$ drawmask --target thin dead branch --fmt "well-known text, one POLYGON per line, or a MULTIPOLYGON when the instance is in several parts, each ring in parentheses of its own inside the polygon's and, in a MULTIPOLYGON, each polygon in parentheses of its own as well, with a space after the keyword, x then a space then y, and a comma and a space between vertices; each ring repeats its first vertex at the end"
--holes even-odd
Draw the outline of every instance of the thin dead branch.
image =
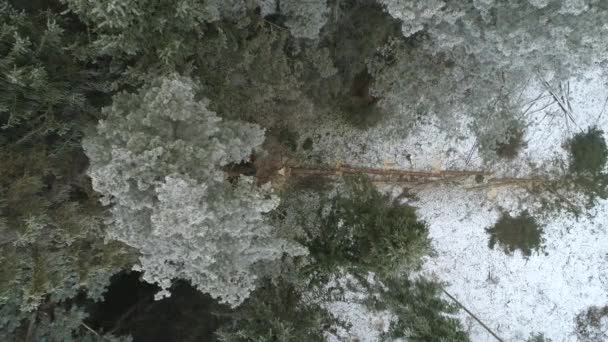
POLYGON ((595 122, 597 124, 603 115, 607 104, 608 102, 608 96, 606 96, 604 103, 602 107, 602 109, 600 113, 596 119, 595 122))
POLYGON ((578 207, 567 198, 555 190, 550 187, 545 186, 544 189, 555 196, 560 200, 564 202, 568 206, 571 211, 576 212, 578 211, 578 207))
POLYGON ((479 145, 479 141, 477 138, 474 144, 467 154, 467 156, 465 162, 465 167, 468 166, 476 149, 477 149, 479 145))
POLYGON ((102 336, 100 334, 85 323, 83 322, 79 323, 87 330, 94 334, 97 338, 98 341, 100 341, 102 340, 102 336))
POLYGON ((452 300, 459 306, 476 321, 498 341, 500 342, 504 342, 504 340, 500 338, 497 334, 484 323, 474 314, 466 307, 446 290, 442 287, 442 291, 452 300))
MULTIPOLYGON (((539 101, 548 98, 552 98, 552 96, 550 95, 546 95, 543 93, 542 93, 539 95, 534 99, 522 105, 522 107, 527 107, 523 112, 524 115, 526 115, 532 107, 533 108, 538 102, 539 101)), ((532 113, 539 111, 540 110, 534 110, 532 113)), ((551 102, 551 105, 555 103, 553 102, 551 102)))
POLYGON ((567 83, 566 90, 564 90, 564 86, 560 83, 559 87, 560 89, 560 93, 554 90, 548 82, 542 78, 541 78, 544 86, 549 93, 557 103, 565 116, 567 126, 569 120, 580 129, 581 129, 575 120, 572 112, 572 108, 569 99, 569 83, 567 83))
POLYGON ((554 101, 551 102, 545 105, 540 108, 534 110, 530 112, 528 112, 530 108, 527 109, 524 113, 524 115, 530 115, 536 113, 540 111, 542 111, 552 106, 557 103, 554 101))

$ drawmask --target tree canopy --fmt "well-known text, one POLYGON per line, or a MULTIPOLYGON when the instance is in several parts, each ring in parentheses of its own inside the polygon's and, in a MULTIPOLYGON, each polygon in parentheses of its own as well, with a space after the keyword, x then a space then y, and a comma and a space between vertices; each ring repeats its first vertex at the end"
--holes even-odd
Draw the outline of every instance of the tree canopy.
MULTIPOLYGON (((454 315, 458 308, 441 297, 443 283, 417 273, 433 252, 428 223, 419 217, 417 209, 393 194, 381 192, 373 178, 341 174, 317 148, 325 135, 355 131, 364 138, 370 128, 383 122, 397 123, 378 141, 366 142, 383 147, 412 132, 421 121, 433 119, 439 129, 449 131, 460 124, 468 126, 484 164, 515 159, 527 144, 523 90, 533 83, 546 86, 582 77, 586 69, 607 63, 608 2, 601 0, 353 0, 68 0, 30 1, 0 0, 0 339, 10 341, 128 340, 129 330, 121 325, 174 305, 187 306, 188 298, 167 298, 174 291, 212 305, 188 305, 188 313, 218 318, 209 338, 224 341, 320 341, 346 327, 323 300, 325 287, 340 277, 353 277, 366 287, 367 310, 389 310, 395 317, 382 338, 464 341, 469 338, 454 315), (154 288, 156 303, 147 297, 113 319, 113 324, 101 322, 97 311, 118 275, 135 270, 134 277, 154 288), (312 176, 294 181, 288 173, 291 165, 308 167, 312 176), (204 300, 183 288, 197 289, 204 300), (363 281, 375 276, 376 284, 363 281)), ((570 203, 559 191, 565 189, 594 198, 606 198, 608 149, 601 128, 591 126, 563 139, 568 155, 561 174, 541 188, 570 203)), ((527 258, 543 244, 542 230, 527 210, 517 217, 504 216, 488 230, 491 248, 498 243, 508 254, 519 248, 527 258)), ((359 169, 378 174, 378 170, 363 164, 359 169)), ((190 322, 184 313, 176 326, 190 322)))

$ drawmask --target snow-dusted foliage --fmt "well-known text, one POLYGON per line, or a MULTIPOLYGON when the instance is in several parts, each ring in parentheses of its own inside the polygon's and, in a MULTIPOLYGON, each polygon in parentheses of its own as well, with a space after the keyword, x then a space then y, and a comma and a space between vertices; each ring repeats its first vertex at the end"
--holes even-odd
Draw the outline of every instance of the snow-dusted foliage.
POLYGON ((183 44, 188 37, 179 38, 180 33, 184 35, 192 33, 202 34, 204 22, 212 22, 220 19, 221 1, 215 1, 179 0, 175 1, 160 0, 154 7, 149 1, 138 2, 117 0, 101 0, 97 1, 81 0, 61 0, 67 4, 72 11, 80 16, 84 21, 92 23, 99 35, 99 39, 95 42, 102 51, 108 53, 114 53, 118 51, 133 55, 157 45, 161 45, 168 50, 174 49, 183 44), (152 42, 141 39, 155 33, 160 42, 152 42), (173 43, 164 39, 168 35, 174 39, 173 43))
POLYGON ((293 36, 297 38, 305 38, 314 39, 318 38, 319 33, 321 29, 327 21, 329 13, 329 9, 327 6, 327 0, 284 0, 280 2, 281 13, 287 17, 286 25, 290 30, 293 36))
POLYGON ((85 139, 84 146, 87 154, 91 160, 90 173, 95 190, 102 194, 104 204, 111 205, 113 220, 109 237, 123 242, 138 249, 141 253, 139 269, 144 271, 143 279, 151 283, 156 283, 163 289, 156 297, 166 296, 173 278, 187 279, 199 289, 232 305, 239 305, 255 287, 256 276, 251 268, 260 262, 277 259, 285 253, 296 255, 306 253, 303 248, 273 236, 272 227, 265 223, 263 215, 279 205, 268 184, 258 188, 251 177, 241 177, 234 185, 227 182, 221 167, 233 162, 247 160, 253 148, 260 145, 264 139, 264 131, 256 125, 238 122, 223 121, 208 109, 207 101, 195 99, 196 85, 189 79, 173 75, 155 81, 135 94, 123 93, 114 97, 113 106, 103 109, 108 118, 98 124, 97 133, 85 139))
POLYGON ((429 34, 429 47, 436 52, 449 51, 457 56, 473 55, 483 66, 488 63, 499 68, 523 68, 530 70, 537 68, 554 71, 559 78, 573 76, 580 67, 590 65, 598 56, 598 52, 607 52, 601 43, 608 29, 605 23, 608 16, 606 2, 599 0, 524 0, 508 1, 482 0, 452 1, 380 0, 392 16, 402 20, 404 36, 409 37, 418 32, 423 31, 429 34))
MULTIPOLYGON (((581 71, 605 60, 608 55, 607 45, 602 42, 608 31, 608 3, 600 0, 520 0, 512 1, 478 0, 452 1, 378 0, 392 16, 402 21, 402 31, 406 41, 389 42, 369 64, 375 80, 372 90, 375 96, 382 98, 385 105, 412 107, 440 115, 448 127, 454 123, 453 113, 466 113, 482 119, 482 124, 493 130, 495 121, 486 118, 491 117, 496 103, 502 103, 501 107, 517 107, 521 105, 521 92, 529 82, 539 79, 555 83, 581 76, 581 71)), ((501 122, 497 130, 504 130, 501 122)))
POLYGON ((389 13, 394 17, 402 20, 402 29, 404 36, 408 37, 420 31, 424 30, 426 26, 438 20, 442 20, 454 22, 460 16, 459 13, 447 13, 442 10, 446 5, 445 1, 439 0, 418 1, 414 0, 378 0, 378 2, 384 5, 389 13))

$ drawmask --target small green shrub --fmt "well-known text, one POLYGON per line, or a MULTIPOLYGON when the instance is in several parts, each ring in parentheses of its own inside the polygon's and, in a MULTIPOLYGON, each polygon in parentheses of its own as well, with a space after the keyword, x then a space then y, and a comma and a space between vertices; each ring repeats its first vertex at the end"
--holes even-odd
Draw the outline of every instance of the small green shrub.
POLYGON ((533 250, 540 250, 544 241, 543 236, 543 231, 534 218, 525 210, 522 214, 516 217, 512 217, 505 212, 495 225, 491 228, 485 230, 490 234, 489 247, 493 249, 497 242, 507 254, 511 254, 518 248, 524 256, 529 257, 533 250))
POLYGON ((307 151, 311 150, 313 146, 313 142, 312 138, 308 137, 309 138, 306 138, 302 145, 302 149, 307 151))
POLYGON ((578 133, 568 142, 567 146, 569 150, 569 174, 564 179, 565 185, 576 191, 584 193, 587 198, 587 207, 594 205, 596 198, 608 199, 608 173, 602 172, 608 159, 608 150, 602 131, 593 126, 585 132, 578 133))
POLYGON ((518 110, 509 104, 501 102, 493 106, 484 108, 475 114, 476 119, 471 124, 471 128, 476 135, 478 140, 479 153, 484 160, 488 162, 493 162, 499 159, 514 159, 522 149, 526 147, 527 143, 524 139, 526 130, 526 126, 522 117, 518 114, 518 110))
POLYGON ((295 132, 286 127, 283 127, 278 130, 277 136, 277 140, 283 145, 288 148, 292 151, 295 152, 297 148, 298 143, 297 145, 298 136, 297 132, 295 132))
POLYGON ((518 125, 513 125, 509 130, 508 134, 508 138, 506 141, 497 143, 494 151, 498 157, 506 159, 512 159, 516 157, 521 149, 527 145, 523 139, 524 135, 524 131, 517 126, 518 125))
POLYGON ((608 158, 608 149, 605 140, 603 136, 603 132, 595 127, 591 127, 585 132, 578 133, 570 140, 568 144, 570 155, 570 160, 569 169, 571 173, 579 175, 586 174, 597 175, 602 172, 608 158))

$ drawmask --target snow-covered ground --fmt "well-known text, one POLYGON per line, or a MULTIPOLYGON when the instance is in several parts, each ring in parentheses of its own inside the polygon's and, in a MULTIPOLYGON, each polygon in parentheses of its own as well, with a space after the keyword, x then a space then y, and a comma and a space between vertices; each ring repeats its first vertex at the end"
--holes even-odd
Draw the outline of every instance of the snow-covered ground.
MULTIPOLYGON (((576 341, 574 316, 593 305, 608 306, 608 201, 601 201, 589 212, 578 219, 567 213, 557 213, 535 217, 544 228, 545 250, 526 259, 517 251, 512 255, 505 254, 501 249, 488 247, 489 236, 485 229, 494 225, 503 210, 515 214, 529 208, 534 201, 527 199, 525 192, 507 188, 473 188, 466 182, 436 185, 417 189, 418 200, 410 203, 418 208, 420 216, 428 222, 437 255, 427 260, 423 270, 450 284, 446 289, 506 341, 523 341, 533 333, 543 333, 554 341, 576 341)), ((491 169, 497 177, 504 176, 528 177, 534 174, 559 172, 559 164, 568 162, 563 143, 576 133, 595 125, 608 132, 608 108, 604 108, 608 94, 608 88, 594 73, 591 80, 572 82, 570 88, 571 119, 555 104, 546 107, 553 100, 549 97, 542 97, 524 108, 528 126, 524 139, 528 144, 515 160, 498 162, 489 166, 483 162, 474 148, 476 143, 464 118, 460 134, 446 134, 431 122, 419 127, 411 134, 400 138, 398 133, 401 122, 389 122, 362 133, 346 131, 339 137, 324 134, 323 128, 316 129, 320 137, 315 152, 323 152, 329 160, 375 167, 386 166, 418 170, 441 169, 491 169)), ((490 341, 494 339, 462 311, 461 319, 470 332, 473 341, 490 341)), ((530 101, 547 94, 547 90, 537 83, 525 91, 530 101)), ((364 326, 365 317, 352 317, 354 324, 364 326)), ((361 341, 373 341, 376 335, 360 336, 361 341)), ((343 316, 348 316, 348 310, 336 306, 343 316)), ((361 311, 353 307, 352 312, 361 311)))
MULTIPOLYGON (((518 251, 511 257, 499 249, 489 250, 486 229, 496 222, 502 210, 515 214, 526 208, 528 202, 519 191, 505 188, 491 194, 486 190, 472 190, 462 186, 442 186, 424 189, 418 193, 419 201, 413 204, 419 208, 419 213, 429 224, 437 255, 426 263, 425 270, 450 283, 448 290, 503 338, 509 341, 523 341, 533 333, 543 333, 554 341, 574 341, 575 316, 592 305, 602 306, 608 304, 608 201, 602 201, 586 215, 578 219, 565 212, 537 218, 544 228, 545 250, 526 259, 518 251)), ((602 113, 608 89, 597 79, 572 83, 570 91, 573 120, 568 121, 557 105, 535 112, 534 106, 527 117, 529 124, 525 138, 528 146, 515 161, 498 166, 499 170, 506 173, 510 165, 520 173, 530 162, 540 165, 552 165, 552 160, 566 158, 562 144, 573 134, 594 125, 608 131, 608 114, 602 113)), ((463 320, 471 329, 471 336, 474 341, 492 340, 479 324, 475 323, 463 313, 463 320)), ((541 109, 549 100, 540 100, 536 106, 541 109)))
MULTIPOLYGON (((578 220, 566 215, 562 215, 539 220, 544 227, 545 246, 544 253, 536 253, 526 259, 517 250, 511 257, 496 247, 493 251, 488 246, 488 235, 484 229, 493 226, 500 214, 499 208, 517 211, 517 203, 509 201, 508 193, 491 201, 483 192, 473 192, 446 186, 419 192, 419 213, 429 224, 437 256, 428 260, 424 269, 449 283, 448 291, 457 298, 503 338, 508 341, 523 341, 533 332, 541 332, 555 341, 574 341, 574 319, 576 315, 591 305, 608 305, 608 202, 603 202, 596 208, 597 216, 591 219, 585 217, 578 220)), ((470 328, 473 341, 483 341, 492 340, 478 324, 462 313, 463 320, 470 328)))

